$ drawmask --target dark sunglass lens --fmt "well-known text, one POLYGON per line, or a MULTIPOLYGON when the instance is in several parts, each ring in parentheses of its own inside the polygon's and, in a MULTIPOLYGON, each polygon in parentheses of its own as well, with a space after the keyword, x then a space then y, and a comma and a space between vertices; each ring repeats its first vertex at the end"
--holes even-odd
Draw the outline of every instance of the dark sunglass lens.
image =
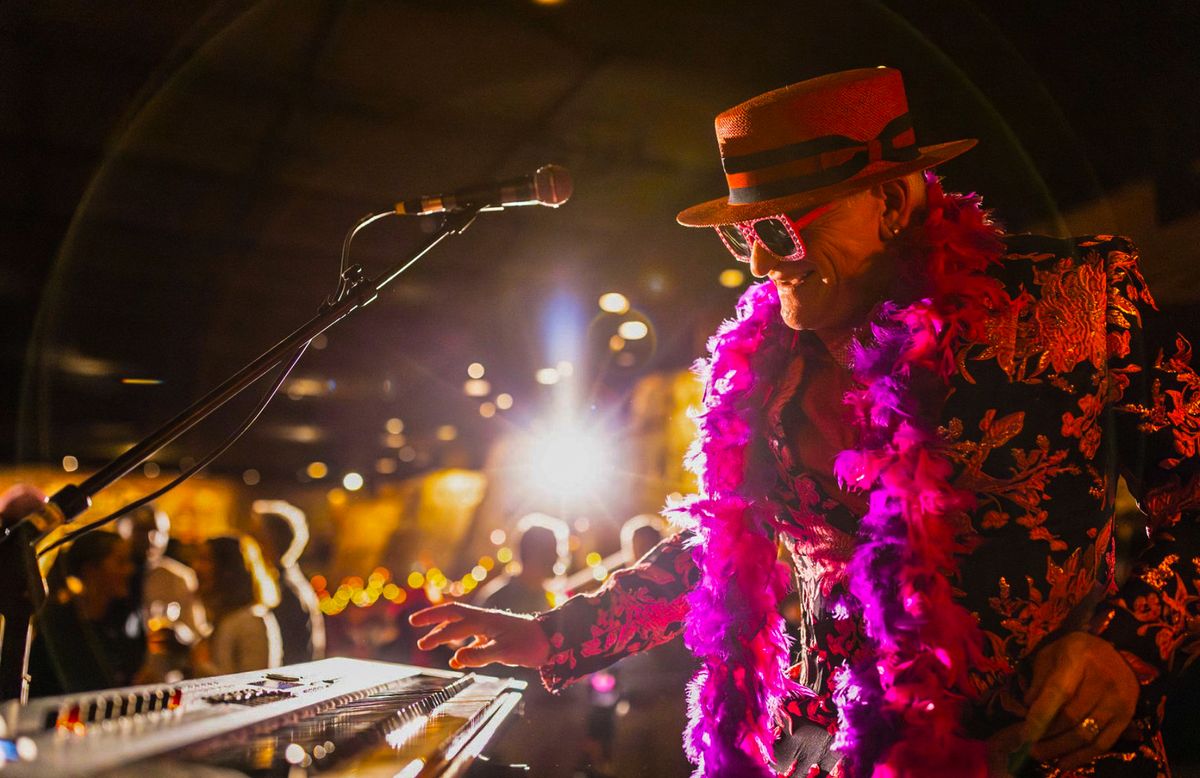
POLYGON ((717 225, 717 229, 738 257, 744 259, 749 258, 751 251, 750 247, 741 231, 736 225, 730 224, 717 225))
POLYGON ((774 254, 781 257, 788 257, 796 252, 796 246, 787 227, 777 217, 756 222, 754 226, 756 233, 766 248, 774 254))

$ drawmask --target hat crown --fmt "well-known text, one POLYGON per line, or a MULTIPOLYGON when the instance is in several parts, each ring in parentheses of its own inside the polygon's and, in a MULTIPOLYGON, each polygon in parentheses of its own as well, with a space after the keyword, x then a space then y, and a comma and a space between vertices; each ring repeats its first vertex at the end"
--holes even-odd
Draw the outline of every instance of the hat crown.
POLYGON ((940 164, 974 146, 971 138, 919 148, 899 70, 883 67, 845 71, 815 78, 760 95, 721 113, 714 121, 729 197, 702 203, 681 212, 677 220, 688 226, 717 225, 811 208, 883 182, 940 164))
POLYGON ((887 124, 908 111, 902 76, 897 69, 881 67, 850 70, 811 79, 762 94, 723 112, 714 121, 722 159, 769 150, 782 146, 834 135, 865 142, 878 136, 887 124))

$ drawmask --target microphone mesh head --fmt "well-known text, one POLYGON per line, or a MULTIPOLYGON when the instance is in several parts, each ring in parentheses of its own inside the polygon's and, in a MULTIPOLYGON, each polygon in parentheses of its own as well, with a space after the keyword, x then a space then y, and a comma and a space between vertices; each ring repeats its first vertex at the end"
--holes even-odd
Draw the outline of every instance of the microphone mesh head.
POLYGON ((551 164, 540 167, 534 174, 534 195, 536 200, 544 205, 556 207, 567 201, 573 193, 573 186, 570 174, 566 169, 558 165, 551 164))

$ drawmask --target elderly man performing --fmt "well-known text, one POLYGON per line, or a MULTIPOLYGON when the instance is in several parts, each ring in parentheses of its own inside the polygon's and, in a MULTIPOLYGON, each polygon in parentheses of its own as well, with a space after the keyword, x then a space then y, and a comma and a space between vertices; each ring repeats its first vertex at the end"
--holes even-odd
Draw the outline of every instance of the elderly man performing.
POLYGON ((707 388, 689 464, 699 477, 700 492, 669 512, 686 530, 592 593, 532 619, 448 603, 413 615, 414 625, 438 625, 420 641, 423 648, 475 636, 452 660, 456 668, 498 662, 536 667, 553 690, 618 659, 683 634, 703 663, 689 690, 691 720, 683 743, 700 776, 879 775, 1166 776, 1159 729, 1164 689, 1200 647, 1193 618, 1200 605, 1200 548, 1195 510, 1200 493, 1200 386, 1185 339, 1150 345, 1143 336, 1155 308, 1129 241, 1108 235, 1064 240, 1004 234, 973 197, 947 193, 929 169, 969 149, 973 140, 917 147, 899 72, 879 67, 824 76, 759 96, 720 115, 715 124, 730 195, 683 211, 681 224, 714 227, 729 250, 764 281, 743 294, 735 318, 717 331, 701 369, 707 388), (1118 476, 1124 476, 1145 514, 1150 542, 1125 582, 1115 580, 1113 517, 1118 476), (789 584, 778 550, 786 549, 806 613, 798 635, 787 636, 777 606, 789 584))

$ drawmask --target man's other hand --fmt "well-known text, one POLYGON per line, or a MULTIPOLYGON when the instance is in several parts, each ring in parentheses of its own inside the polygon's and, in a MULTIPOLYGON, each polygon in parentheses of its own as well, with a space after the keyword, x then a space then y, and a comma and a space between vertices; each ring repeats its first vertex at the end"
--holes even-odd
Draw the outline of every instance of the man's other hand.
POLYGON ((1042 648, 1035 657, 1032 684, 1025 698, 1030 707, 1025 721, 1024 740, 1033 744, 1031 754, 1040 761, 1054 761, 1060 770, 1069 770, 1082 765, 1110 749, 1132 720, 1140 690, 1136 677, 1127 663, 1110 643, 1089 633, 1072 632, 1042 648))
POLYGON ((480 667, 494 662, 509 665, 535 668, 545 663, 549 656, 550 647, 540 625, 529 616, 453 603, 446 603, 415 612, 409 618, 410 624, 417 627, 437 625, 416 642, 420 650, 429 650, 441 645, 473 638, 470 644, 457 649, 450 661, 451 668, 480 667))

